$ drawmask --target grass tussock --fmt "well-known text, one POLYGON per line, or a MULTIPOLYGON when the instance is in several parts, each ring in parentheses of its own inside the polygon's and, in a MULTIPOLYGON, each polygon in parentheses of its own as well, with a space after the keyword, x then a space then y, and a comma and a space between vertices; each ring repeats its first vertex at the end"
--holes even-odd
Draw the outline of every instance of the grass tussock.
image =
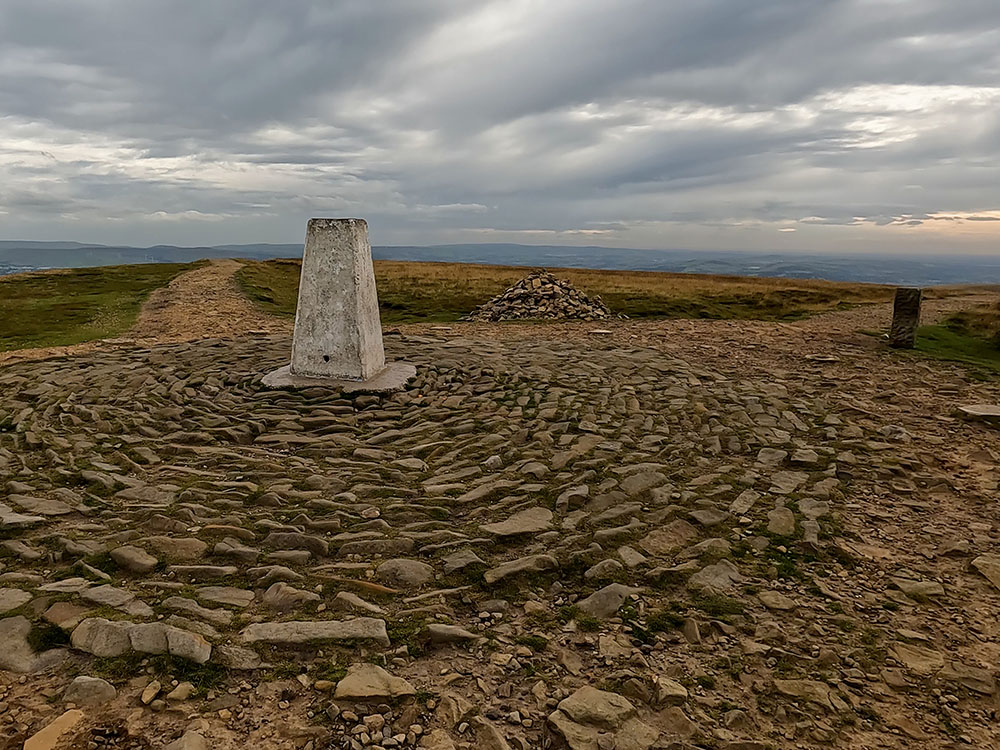
POLYGON ((944 322, 944 326, 954 333, 969 336, 990 342, 994 348, 1000 350, 1000 298, 996 302, 989 304, 981 305, 971 309, 958 312, 952 315, 944 322))
MULTIPOLYGON (((587 294, 600 296, 613 311, 635 319, 678 318, 794 320, 814 313, 861 304, 889 301, 893 292, 889 286, 820 281, 653 272, 570 269, 549 269, 587 294)), ((387 261, 374 261, 383 324, 456 321, 531 272, 531 268, 469 264, 387 261)), ((268 312, 288 316, 294 314, 301 263, 296 260, 250 261, 237 273, 237 281, 246 294, 268 312)))

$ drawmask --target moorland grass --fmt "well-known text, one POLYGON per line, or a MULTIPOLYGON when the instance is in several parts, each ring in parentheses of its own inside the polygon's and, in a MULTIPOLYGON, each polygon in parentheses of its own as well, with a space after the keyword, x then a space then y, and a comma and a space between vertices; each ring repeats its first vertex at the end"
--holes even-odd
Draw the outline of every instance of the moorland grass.
POLYGON ((181 264, 138 264, 37 272, 0 277, 0 351, 39 347, 69 345, 97 339, 114 337, 128 330, 136 320, 142 304, 154 290, 166 285, 176 276, 195 267, 201 263, 181 264))
MULTIPOLYGON (((613 311, 635 319, 680 318, 790 320, 860 304, 886 302, 892 298, 891 286, 823 281, 649 272, 572 269, 551 269, 583 291, 601 297, 613 311)), ((149 294, 205 261, 185 264, 139 264, 38 272, 0 278, 0 351, 72 344, 123 334, 133 323, 149 294)), ((450 263, 375 261, 375 266, 383 324, 456 321, 531 272, 532 268, 450 263)), ((921 327, 916 352, 935 358, 963 362, 1000 376, 1000 308, 987 307, 955 315, 941 325, 921 327)), ((281 316, 294 316, 301 262, 297 260, 247 261, 236 277, 240 288, 266 312, 281 316)), ((943 287, 927 291, 934 297, 963 293, 964 289, 943 287)))
MULTIPOLYGON (((584 293, 600 296, 613 311, 635 319, 678 318, 792 320, 816 313, 867 303, 884 302, 891 299, 892 289, 886 286, 822 281, 651 272, 572 269, 551 269, 558 277, 567 279, 584 293)), ((531 272, 532 268, 450 263, 374 261, 383 324, 456 321, 531 272)), ((269 313, 288 316, 294 314, 301 263, 296 260, 248 261, 236 276, 243 291, 269 313)))
POLYGON ((1000 351, 995 340, 959 330, 949 325, 949 320, 942 325, 921 326, 918 330, 915 352, 936 359, 962 363, 970 366, 977 374, 991 378, 1000 376, 1000 351))
MULTIPOLYGON (((918 330, 914 354, 947 361, 958 362, 969 366, 972 374, 991 379, 1000 376, 1000 302, 993 302, 953 313, 938 324, 921 326, 918 330)), ((997 294, 1000 290, 995 287, 975 287, 977 292, 997 294)))

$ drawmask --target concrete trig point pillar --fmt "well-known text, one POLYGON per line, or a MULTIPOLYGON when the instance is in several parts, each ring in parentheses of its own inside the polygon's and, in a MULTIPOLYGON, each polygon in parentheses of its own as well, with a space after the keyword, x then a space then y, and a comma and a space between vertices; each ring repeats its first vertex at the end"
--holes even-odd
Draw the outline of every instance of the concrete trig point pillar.
POLYGON ((893 317, 890 332, 890 346, 897 348, 905 348, 910 349, 914 347, 916 338, 916 332, 919 325, 922 297, 922 288, 900 287, 896 289, 894 302, 893 317))
POLYGON ((321 386, 336 388, 344 392, 384 392, 399 389, 416 374, 414 366, 399 362, 385 363, 377 294, 366 222, 361 219, 311 219, 308 224, 300 281, 292 349, 291 364, 264 376, 262 383, 271 388, 321 386))

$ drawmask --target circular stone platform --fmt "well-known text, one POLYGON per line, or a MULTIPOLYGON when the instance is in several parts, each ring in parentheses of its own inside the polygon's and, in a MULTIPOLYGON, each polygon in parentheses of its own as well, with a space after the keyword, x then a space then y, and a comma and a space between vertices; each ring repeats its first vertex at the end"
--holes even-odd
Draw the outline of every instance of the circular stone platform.
MULTIPOLYGON (((565 699, 584 686, 615 686, 628 673, 629 697, 589 691, 589 700, 615 701, 630 736, 654 737, 667 711, 671 727, 691 725, 708 737, 721 728, 687 696, 688 689, 740 708, 750 729, 730 730, 737 742, 765 740, 785 749, 790 717, 825 711, 793 740, 808 745, 835 707, 847 719, 821 727, 830 747, 861 746, 871 714, 854 715, 848 697, 883 714, 904 710, 935 731, 940 704, 929 690, 894 692, 879 676, 891 655, 893 685, 901 680, 960 694, 969 714, 951 716, 982 748, 995 744, 994 673, 980 666, 984 649, 997 651, 998 598, 992 580, 993 490, 951 462, 922 459, 937 449, 919 439, 933 420, 903 421, 915 439, 900 440, 878 413, 863 411, 819 377, 792 385, 780 375, 724 374, 655 349, 623 345, 617 337, 493 339, 396 335, 386 341, 387 356, 415 363, 418 374, 399 392, 349 397, 322 387, 268 390, 259 376, 289 361, 289 336, 212 340, 108 351, 0 367, 0 643, 0 670, 43 667, 27 638, 32 627, 66 631, 44 658, 70 651, 74 668, 90 674, 93 656, 129 660, 158 652, 206 662, 219 676, 218 695, 239 689, 240 703, 225 720, 198 697, 176 705, 200 714, 211 736, 248 746, 276 747, 275 726, 314 726, 306 712, 326 711, 329 690, 276 676, 380 661, 402 689, 459 697, 480 707, 480 720, 515 711, 532 722, 479 725, 505 733, 515 747, 543 747, 550 731, 587 732, 565 699), (670 675, 702 674, 703 683, 675 684, 670 675), (906 632, 921 634, 919 648, 899 639, 906 632), (836 666, 818 673, 821 652, 836 666), (863 668, 864 680, 838 680, 863 668), (285 688, 297 696, 278 709, 285 688), (929 676, 924 664, 949 664, 929 676)), ((54 669, 23 684, 5 676, 5 690, 62 693, 73 677, 67 669, 54 669)), ((385 719, 392 732, 442 721, 422 701, 385 719)), ((102 721, 137 710, 142 688, 118 678, 119 703, 101 707, 102 721)), ((347 747, 357 721, 331 717, 322 748, 347 747)), ((174 713, 143 708, 144 732, 158 741, 169 734, 174 713)), ((957 422, 947 424, 949 441, 990 440, 992 433, 957 422)), ((17 721, 40 728, 52 715, 22 708, 17 721)), ((166 684, 180 673, 151 659, 149 675, 166 684)))

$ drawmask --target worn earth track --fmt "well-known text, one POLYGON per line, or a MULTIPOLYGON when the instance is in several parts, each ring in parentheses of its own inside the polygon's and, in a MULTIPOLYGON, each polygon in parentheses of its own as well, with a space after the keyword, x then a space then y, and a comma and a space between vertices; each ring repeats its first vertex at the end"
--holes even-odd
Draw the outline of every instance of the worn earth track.
POLYGON ((178 276, 167 286, 154 292, 144 306, 136 323, 127 335, 128 339, 149 343, 190 340, 201 338, 228 338, 251 334, 262 334, 290 330, 287 322, 264 313, 240 291, 235 280, 235 274, 244 264, 232 259, 213 259, 206 265, 178 276))
POLYGON ((587 748, 1000 748, 995 677, 1000 659, 1000 516, 997 512, 999 433, 953 416, 956 404, 1000 401, 1000 385, 975 380, 962 368, 891 351, 857 330, 885 327, 885 307, 783 324, 708 321, 614 322, 598 335, 594 324, 410 326, 386 338, 388 355, 416 363, 419 377, 399 395, 348 399, 320 389, 291 393, 261 391, 258 378, 289 358, 285 334, 147 344, 0 368, 0 665, 0 742, 14 746, 76 705, 83 711, 59 747, 116 746, 159 747, 183 735, 219 748, 587 748))

